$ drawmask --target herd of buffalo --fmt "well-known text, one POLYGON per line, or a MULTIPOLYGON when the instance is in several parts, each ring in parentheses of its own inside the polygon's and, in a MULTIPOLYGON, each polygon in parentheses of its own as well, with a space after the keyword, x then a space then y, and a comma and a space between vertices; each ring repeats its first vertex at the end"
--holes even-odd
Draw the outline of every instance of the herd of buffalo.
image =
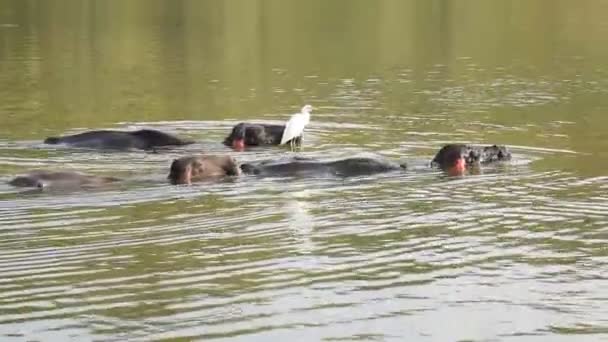
MULTIPOLYGON (((314 159, 297 157, 286 160, 262 161, 255 163, 238 163, 231 155, 198 155, 181 157, 172 161, 167 179, 173 184, 186 184, 209 179, 246 174, 276 176, 301 176, 330 175, 341 177, 368 175, 385 172, 405 170, 406 165, 374 158, 348 158, 330 161, 322 161, 314 159)), ((130 132, 110 130, 91 131, 73 135, 46 138, 44 144, 63 144, 71 147, 110 150, 154 150, 161 147, 186 145, 194 142, 155 130, 144 129, 130 132)), ((511 155, 505 146, 477 146, 458 144, 450 144, 442 147, 431 162, 432 166, 440 168, 450 175, 460 175, 470 168, 483 164, 511 159, 511 155)), ((9 183, 14 186, 44 188, 50 185, 57 187, 95 187, 119 181, 118 178, 97 176, 68 171, 35 170, 12 179, 9 183)), ((224 140, 224 144, 240 151, 246 146, 280 145, 285 125, 238 123, 224 140)), ((296 145, 301 145, 301 135, 293 139, 296 145)))

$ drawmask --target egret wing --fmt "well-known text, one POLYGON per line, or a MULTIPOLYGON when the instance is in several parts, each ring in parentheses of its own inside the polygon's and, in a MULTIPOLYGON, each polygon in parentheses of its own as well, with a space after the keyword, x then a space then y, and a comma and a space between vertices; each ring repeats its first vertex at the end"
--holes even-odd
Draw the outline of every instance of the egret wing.
POLYGON ((299 114, 294 114, 286 124, 281 140, 281 145, 286 143, 294 138, 299 136, 302 132, 303 128, 303 121, 299 114))

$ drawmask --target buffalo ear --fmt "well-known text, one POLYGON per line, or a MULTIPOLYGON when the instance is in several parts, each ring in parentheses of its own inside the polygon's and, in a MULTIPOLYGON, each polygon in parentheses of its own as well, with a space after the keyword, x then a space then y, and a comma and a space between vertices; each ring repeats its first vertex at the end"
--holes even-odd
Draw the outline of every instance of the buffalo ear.
POLYGON ((185 172, 191 176, 200 175, 204 175, 206 171, 207 167, 206 169, 205 161, 199 162, 201 161, 195 161, 191 163, 188 163, 185 167, 185 172))
POLYGON ((192 178, 193 174, 192 173, 193 169, 191 165, 189 163, 184 170, 185 174, 185 178, 184 176, 185 183, 189 185, 192 184, 192 178))
POLYGON ((228 157, 223 164, 222 167, 227 176, 237 176, 241 174, 241 168, 234 158, 230 157, 228 157))

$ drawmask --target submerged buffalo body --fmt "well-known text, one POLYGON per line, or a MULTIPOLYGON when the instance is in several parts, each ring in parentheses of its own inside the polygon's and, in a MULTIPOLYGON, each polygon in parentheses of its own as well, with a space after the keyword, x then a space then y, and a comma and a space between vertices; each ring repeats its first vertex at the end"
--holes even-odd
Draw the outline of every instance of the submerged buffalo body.
POLYGON ((246 174, 250 174, 266 176, 317 176, 324 175, 328 176, 345 177, 360 176, 393 171, 402 170, 406 168, 405 164, 400 165, 393 162, 371 158, 346 158, 346 159, 324 162, 311 159, 296 159, 285 161, 250 163, 241 165, 241 170, 246 174))
POLYGON ((170 172, 168 178, 172 184, 190 184, 194 182, 226 176, 233 176, 240 175, 241 172, 235 159, 229 156, 200 155, 202 156, 188 156, 173 160, 170 168, 170 172))
MULTIPOLYGON (((285 125, 246 123, 240 123, 234 126, 229 136, 224 139, 224 143, 226 146, 230 146, 236 149, 241 149, 248 146, 280 145, 283 133, 285 129, 285 125)), ((297 145, 301 145, 302 141, 301 136, 293 139, 297 145)))
POLYGON ((445 170, 447 170, 455 166, 459 161, 463 162, 465 167, 474 167, 479 165, 502 161, 507 161, 511 159, 511 154, 506 146, 497 145, 485 146, 476 146, 461 144, 449 144, 442 147, 435 156, 431 163, 433 165, 445 170))
POLYGON ((64 144, 75 147, 99 149, 114 149, 118 150, 133 149, 139 149, 143 150, 166 146, 178 146, 190 144, 193 141, 184 140, 166 133, 154 130, 144 129, 131 132, 108 130, 91 131, 78 134, 60 137, 50 137, 44 140, 44 144, 64 144))
POLYGON ((112 177, 108 177, 89 175, 77 172, 69 171, 57 171, 35 170, 23 175, 18 176, 8 182, 9 184, 18 187, 31 187, 43 189, 46 188, 64 189, 94 187, 98 187, 119 181, 119 179, 112 177))

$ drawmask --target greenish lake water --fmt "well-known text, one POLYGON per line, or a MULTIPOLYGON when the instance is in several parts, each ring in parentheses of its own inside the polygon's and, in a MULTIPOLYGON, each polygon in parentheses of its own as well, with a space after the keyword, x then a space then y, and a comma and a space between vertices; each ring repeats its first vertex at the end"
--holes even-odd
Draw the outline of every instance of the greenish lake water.
POLYGON ((549 0, 482 1, 410 0, 229 0, 225 1, 91 0, 0 0, 0 321, 0 341, 122 341, 126 340, 339 341, 596 341, 608 339, 608 43, 608 2, 549 0), (230 154, 242 162, 291 156, 284 148, 260 148, 238 153, 220 144, 233 125, 241 121, 281 123, 307 102, 315 106, 300 155, 325 159, 357 155, 374 155, 410 163, 408 172, 349 179, 316 178, 298 179, 243 177, 230 181, 173 186, 165 181, 171 159, 194 153, 230 154), (100 129, 134 129, 146 126, 197 140, 196 144, 159 153, 139 152, 109 153, 42 145, 44 137, 100 129), (446 142, 509 145, 515 158, 508 164, 484 168, 482 174, 451 178, 427 167, 435 152, 446 142), (65 169, 126 178, 120 186, 92 191, 27 193, 6 184, 15 175, 39 168, 65 169))

